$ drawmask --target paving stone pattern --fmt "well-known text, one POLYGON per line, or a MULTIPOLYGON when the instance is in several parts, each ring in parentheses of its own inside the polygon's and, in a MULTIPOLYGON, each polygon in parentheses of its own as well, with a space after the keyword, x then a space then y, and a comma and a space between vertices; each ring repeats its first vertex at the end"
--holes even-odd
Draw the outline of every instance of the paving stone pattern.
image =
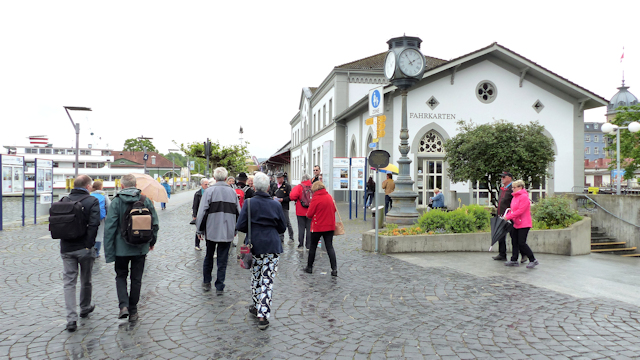
POLYGON ((88 319, 80 319, 78 332, 66 332, 59 244, 49 238, 46 224, 0 232, 1 281, 0 286, 0 358, 21 359, 108 359, 428 359, 506 358, 511 359, 560 359, 637 358, 640 354, 640 309, 627 304, 600 299, 580 299, 515 281, 494 277, 479 277, 442 267, 423 268, 386 256, 360 251, 360 232, 372 226, 360 220, 346 221, 347 235, 336 238, 339 273, 337 278, 331 277, 327 254, 320 252, 312 275, 300 271, 307 256, 287 240, 274 287, 274 311, 267 331, 257 330, 257 320, 246 311, 250 301, 249 273, 230 261, 224 296, 201 291, 203 253, 193 250, 193 226, 189 224, 190 206, 186 204, 172 211, 159 212, 161 228, 156 249, 148 257, 144 276, 139 322, 133 325, 117 319, 118 310, 113 264, 104 264, 104 257, 96 261, 93 280, 95 311, 88 319))

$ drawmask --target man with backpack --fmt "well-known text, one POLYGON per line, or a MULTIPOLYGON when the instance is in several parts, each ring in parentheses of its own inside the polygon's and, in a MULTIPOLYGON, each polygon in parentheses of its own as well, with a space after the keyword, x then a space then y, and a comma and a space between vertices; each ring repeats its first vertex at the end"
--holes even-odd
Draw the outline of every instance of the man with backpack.
POLYGON ((129 318, 129 322, 135 322, 138 318, 137 305, 140 297, 141 283, 146 257, 149 250, 153 250, 156 243, 159 226, 158 217, 152 201, 142 194, 140 190, 136 188, 136 178, 129 173, 121 178, 122 190, 118 192, 112 201, 106 219, 104 238, 104 250, 106 263, 115 262, 116 286, 120 310, 118 318, 122 319, 129 318), (127 287, 127 278, 129 273, 130 266, 130 293, 127 287))
POLYGON ((310 236, 311 219, 307 218, 306 214, 310 203, 312 195, 311 186, 312 186, 311 177, 309 174, 303 174, 301 178, 301 183, 295 186, 292 190, 290 196, 290 201, 296 201, 296 212, 298 227, 298 242, 299 240, 298 250, 302 251, 305 246, 307 250, 309 250, 311 241, 310 236))
POLYGON ((92 179, 86 175, 79 175, 74 181, 74 189, 62 200, 53 204, 50 213, 50 227, 52 238, 60 240, 60 251, 64 266, 63 270, 64 294, 67 313, 67 324, 66 329, 70 332, 76 331, 78 318, 76 300, 76 286, 78 274, 78 266, 80 266, 80 279, 81 284, 80 295, 80 318, 86 318, 96 307, 91 304, 92 290, 91 274, 95 258, 95 241, 100 219, 99 201, 88 192, 92 189, 92 179))
POLYGON ((251 198, 255 193, 255 191, 247 184, 248 178, 248 177, 245 172, 240 172, 242 173, 239 173, 236 179, 237 183, 237 188, 242 190, 244 193, 244 198, 245 200, 251 198))

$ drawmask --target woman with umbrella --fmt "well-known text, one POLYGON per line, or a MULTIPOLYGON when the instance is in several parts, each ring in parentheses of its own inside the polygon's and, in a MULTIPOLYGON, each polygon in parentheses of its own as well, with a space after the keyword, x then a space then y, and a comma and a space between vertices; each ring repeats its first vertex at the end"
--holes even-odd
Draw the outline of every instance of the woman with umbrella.
POLYGON ((530 202, 528 193, 522 180, 518 180, 512 183, 513 193, 513 198, 511 202, 511 211, 505 215, 505 220, 512 220, 514 229, 511 233, 512 237, 512 255, 511 260, 505 263, 506 266, 519 266, 518 258, 520 251, 530 259, 527 268, 533 268, 539 264, 530 248, 526 242, 528 233, 532 226, 532 221, 530 209, 530 202))

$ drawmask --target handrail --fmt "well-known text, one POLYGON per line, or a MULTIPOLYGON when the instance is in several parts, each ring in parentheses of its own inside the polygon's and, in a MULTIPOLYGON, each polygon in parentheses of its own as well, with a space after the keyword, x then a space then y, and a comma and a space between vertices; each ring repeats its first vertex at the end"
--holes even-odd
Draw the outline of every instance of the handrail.
POLYGON ((635 227, 640 228, 640 225, 635 224, 623 219, 612 213, 603 207, 594 200, 587 195, 583 194, 577 194, 577 195, 586 197, 588 199, 604 211, 615 218, 616 218, 635 227))

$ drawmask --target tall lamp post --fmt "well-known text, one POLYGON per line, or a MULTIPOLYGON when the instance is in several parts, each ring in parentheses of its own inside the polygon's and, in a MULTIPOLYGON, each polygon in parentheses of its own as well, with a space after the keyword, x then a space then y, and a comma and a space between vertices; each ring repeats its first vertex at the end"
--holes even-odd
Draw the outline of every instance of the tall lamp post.
POLYGON ((608 133, 612 135, 616 134, 616 150, 617 170, 616 175, 618 179, 617 184, 616 194, 619 195, 621 194, 621 181, 622 181, 620 169, 620 156, 621 158, 620 149, 620 130, 627 129, 633 133, 640 131, 640 123, 636 122, 632 122, 625 126, 619 126, 614 124, 608 123, 602 125, 601 129, 604 133, 608 133))
POLYGON ((91 108, 85 107, 64 106, 66 112, 75 130, 76 134, 76 138, 75 161, 75 178, 79 177, 78 176, 79 156, 79 142, 80 124, 74 122, 70 115, 69 110, 76 111, 92 111, 91 108))
POLYGON ((151 140, 154 138, 143 137, 145 136, 141 136, 137 138, 140 142, 140 146, 141 145, 144 152, 143 158, 144 164, 144 174, 147 174, 147 161, 149 157, 147 153, 147 149, 145 145, 144 145, 142 141, 145 140, 151 140))
POLYGON ((399 168, 399 175, 396 182, 396 190, 390 195, 393 201, 393 206, 387 215, 387 220, 392 223, 409 225, 415 223, 419 216, 416 207, 417 193, 413 191, 413 181, 410 174, 410 167, 411 161, 408 156, 410 148, 408 140, 409 136, 407 113, 407 101, 408 89, 422 79, 425 69, 425 58, 420 50, 421 38, 404 36, 390 39, 387 43, 389 47, 386 57, 384 68, 384 74, 387 79, 400 90, 402 101, 402 110, 399 149, 401 156, 398 160, 399 168))
MULTIPOLYGON (((175 175, 174 171, 175 167, 175 158, 176 157, 172 156, 172 176, 173 180, 172 185, 172 193, 175 193, 175 175)), ((177 149, 169 149, 168 150, 170 153, 174 152, 178 152, 182 150, 177 149)))

